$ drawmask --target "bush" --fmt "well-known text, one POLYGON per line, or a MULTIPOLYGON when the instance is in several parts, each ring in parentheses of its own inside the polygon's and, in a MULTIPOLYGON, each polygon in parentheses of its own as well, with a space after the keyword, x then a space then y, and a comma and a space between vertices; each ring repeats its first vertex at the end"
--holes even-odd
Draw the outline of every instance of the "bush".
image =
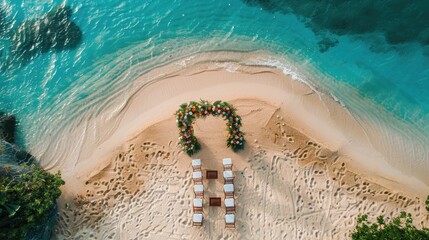
POLYGON ((51 174, 36 166, 25 166, 29 170, 27 173, 15 174, 7 169, 7 167, 3 167, 3 175, 0 179, 0 239, 25 239, 28 233, 35 230, 41 224, 47 220, 52 209, 56 207, 56 200, 61 194, 59 187, 64 184, 60 173, 55 174, 51 174))
POLYGON ((386 222, 383 216, 379 216, 376 223, 371 223, 368 219, 368 215, 362 215, 358 217, 356 229, 352 234, 352 239, 355 240, 425 240, 429 239, 429 228, 424 228, 420 230, 412 225, 413 220, 410 213, 401 212, 401 214, 393 219, 389 222, 386 222))

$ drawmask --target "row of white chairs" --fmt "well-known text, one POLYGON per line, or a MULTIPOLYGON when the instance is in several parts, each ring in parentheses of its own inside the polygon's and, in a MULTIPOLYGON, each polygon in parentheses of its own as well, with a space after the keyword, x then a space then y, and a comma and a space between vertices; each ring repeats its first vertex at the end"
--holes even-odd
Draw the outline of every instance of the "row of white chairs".
POLYGON ((193 201, 193 226, 202 226, 203 222, 203 206, 204 190, 204 186, 202 182, 201 160, 199 159, 193 159, 192 162, 193 171, 192 175, 194 182, 194 195, 195 197, 193 201))
POLYGON ((224 200, 226 213, 225 216, 225 227, 228 228, 235 228, 235 209, 234 188, 234 175, 232 169, 233 164, 232 163, 232 159, 230 158, 224 158, 223 161, 223 165, 224 169, 223 174, 224 180, 224 184, 225 202, 224 200))

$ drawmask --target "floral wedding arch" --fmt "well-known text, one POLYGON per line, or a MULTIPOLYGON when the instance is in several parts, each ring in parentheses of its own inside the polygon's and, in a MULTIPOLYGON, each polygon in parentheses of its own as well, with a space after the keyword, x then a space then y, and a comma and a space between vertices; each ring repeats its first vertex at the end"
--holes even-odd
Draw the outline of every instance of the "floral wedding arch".
POLYGON ((205 100, 198 102, 191 101, 191 102, 180 105, 180 109, 176 111, 176 122, 179 129, 179 140, 183 150, 190 156, 198 152, 202 148, 194 134, 194 130, 192 124, 194 124, 195 120, 199 118, 204 118, 209 115, 216 116, 221 116, 226 122, 228 133, 226 143, 228 147, 232 148, 233 151, 244 149, 244 133, 240 131, 241 123, 241 117, 237 115, 234 107, 230 104, 220 100, 213 103, 205 100))

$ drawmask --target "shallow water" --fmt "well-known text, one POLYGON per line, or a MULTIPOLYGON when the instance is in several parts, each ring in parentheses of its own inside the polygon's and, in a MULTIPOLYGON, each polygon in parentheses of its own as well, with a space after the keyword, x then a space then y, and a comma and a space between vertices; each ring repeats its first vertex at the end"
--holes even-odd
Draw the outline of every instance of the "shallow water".
MULTIPOLYGON (((237 0, 197 1, 155 1, 145 2, 133 0, 86 1, 82 0, 52 1, 3 1, 4 17, 0 43, 2 55, 0 82, 0 110, 16 114, 20 122, 19 143, 33 151, 40 158, 48 157, 46 147, 37 146, 41 144, 54 144, 49 139, 60 134, 66 134, 68 127, 84 122, 102 114, 105 121, 113 121, 115 112, 105 113, 106 109, 119 109, 132 91, 140 86, 134 81, 137 76, 153 68, 203 52, 212 51, 264 51, 263 57, 240 63, 274 66, 280 68, 324 92, 330 93, 349 109, 359 120, 373 123, 374 127, 392 124, 404 141, 399 141, 402 146, 410 139, 417 138, 421 145, 409 150, 415 160, 427 167, 427 152, 421 149, 428 142, 429 124, 429 54, 428 41, 429 7, 426 1, 366 1, 358 5, 353 1, 316 1, 308 1, 304 4, 297 1, 245 1, 237 0), (12 50, 14 33, 24 21, 39 19, 63 3, 71 8, 72 14, 69 20, 79 26, 83 38, 75 48, 59 50, 53 44, 50 50, 23 57, 12 50), (377 108, 381 109, 380 113, 374 112, 377 108), (392 22, 393 16, 400 16, 392 22)), ((220 55, 214 60, 223 61, 220 55)))

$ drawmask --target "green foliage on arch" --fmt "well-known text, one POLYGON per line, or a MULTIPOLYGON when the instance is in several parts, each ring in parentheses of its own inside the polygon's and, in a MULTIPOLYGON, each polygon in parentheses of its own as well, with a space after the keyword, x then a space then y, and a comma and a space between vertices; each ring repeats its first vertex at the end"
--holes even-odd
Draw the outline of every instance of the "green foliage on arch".
POLYGON ((226 122, 228 133, 226 143, 234 152, 243 149, 245 141, 244 138, 244 133, 240 130, 241 124, 241 117, 236 114, 236 109, 230 104, 226 102, 218 100, 213 103, 202 99, 200 102, 191 101, 190 103, 185 103, 181 105, 179 110, 176 111, 176 122, 179 129, 179 139, 183 150, 190 156, 198 152, 201 148, 201 146, 194 135, 194 130, 192 125, 197 118, 204 118, 209 115, 216 116, 221 116, 226 122))

